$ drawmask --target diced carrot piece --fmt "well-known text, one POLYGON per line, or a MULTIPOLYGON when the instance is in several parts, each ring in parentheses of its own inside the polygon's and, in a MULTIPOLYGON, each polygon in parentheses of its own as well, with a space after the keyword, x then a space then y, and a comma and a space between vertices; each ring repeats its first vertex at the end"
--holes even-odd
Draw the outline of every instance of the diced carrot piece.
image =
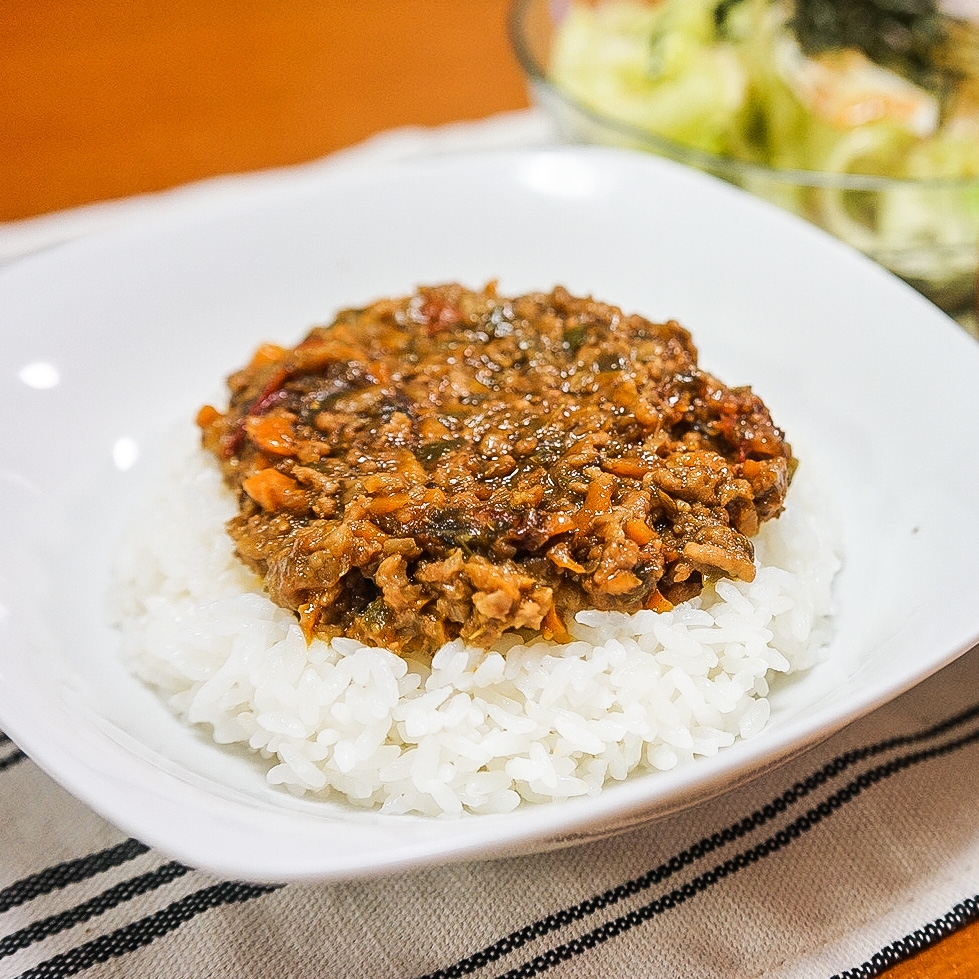
POLYGON ((440 489, 436 487, 428 488, 421 498, 421 502, 437 507, 444 507, 446 500, 445 493, 440 489))
POLYGON ((276 456, 287 456, 292 455, 296 447, 292 416, 284 413, 271 413, 266 415, 252 416, 245 419, 245 434, 254 444, 264 451, 276 456))
POLYGON ((410 499, 408 493, 394 493, 389 495, 373 498, 367 507, 368 511, 375 514, 382 514, 394 512, 408 503, 410 499))
POLYGON ((300 606, 298 610, 299 614, 299 623, 307 643, 311 641, 322 610, 320 606, 312 602, 300 606))
POLYGON ((288 352, 285 348, 273 343, 263 343, 255 352, 249 364, 249 369, 265 367, 278 362, 284 359, 288 352))
POLYGON ((271 512, 282 510, 298 512, 307 508, 306 494, 291 477, 272 468, 264 468, 242 481, 242 487, 249 497, 265 510, 271 512))
POLYGON ((603 473, 589 483, 582 509, 589 516, 606 513, 610 510, 615 489, 615 479, 611 474, 603 473))
POLYGON ((210 405, 204 405, 199 410, 195 419, 197 426, 203 429, 209 427, 223 415, 217 409, 210 405))
POLYGON ((551 605, 544 617, 542 624, 542 632, 546 638, 550 638, 559 643, 566 643, 570 642, 572 638, 558 614, 554 606, 551 605))
POLYGON ((645 603, 645 608, 658 612, 664 612, 671 611, 675 606, 662 595, 658 589, 654 589, 647 597, 645 603))
POLYGON ((386 492, 393 492, 404 489, 404 481, 398 473, 372 473, 363 477, 362 484, 364 491, 369 494, 382 494, 386 492))
POLYGON ((655 539, 656 535, 646 522, 637 518, 633 518, 625 521, 623 530, 628 538, 641 546, 643 546, 655 539))
POLYGON ((427 483, 428 477, 424 468, 412 452, 406 449, 401 449, 397 454, 400 474, 414 483, 423 484, 427 483))
POLYGON ((640 478, 649 470, 639 459, 620 458, 618 459, 609 459, 602 462, 603 469, 618 476, 640 478))
POLYGON ((428 440, 435 440, 445 438, 450 436, 450 431, 437 417, 431 416, 426 416, 419 422, 419 433, 422 438, 428 440))
POLYGON ((543 531, 550 536, 556 536, 573 530, 576 526, 576 521, 572 515, 562 512, 553 512, 546 515, 544 522, 543 531))

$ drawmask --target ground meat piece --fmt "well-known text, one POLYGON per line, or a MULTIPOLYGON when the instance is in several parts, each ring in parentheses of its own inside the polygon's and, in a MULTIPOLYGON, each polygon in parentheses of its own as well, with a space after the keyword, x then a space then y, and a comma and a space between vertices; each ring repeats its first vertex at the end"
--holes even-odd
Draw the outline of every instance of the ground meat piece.
POLYGON ((458 637, 485 648, 508 630, 530 630, 562 641, 569 616, 584 607, 621 610, 662 609, 697 594, 712 576, 754 577, 752 534, 781 510, 794 463, 790 449, 763 403, 746 387, 728 388, 699 368, 689 333, 675 322, 655 323, 590 298, 574 298, 565 289, 507 299, 491 284, 478 292, 451 284, 420 288, 412 295, 341 312, 331 325, 314 329, 293 350, 266 344, 231 378, 228 410, 203 407, 198 417, 204 447, 215 455, 240 505, 228 528, 241 558, 262 577, 273 600, 295 611, 308 635, 345 635, 410 656, 430 656, 442 643, 458 637))

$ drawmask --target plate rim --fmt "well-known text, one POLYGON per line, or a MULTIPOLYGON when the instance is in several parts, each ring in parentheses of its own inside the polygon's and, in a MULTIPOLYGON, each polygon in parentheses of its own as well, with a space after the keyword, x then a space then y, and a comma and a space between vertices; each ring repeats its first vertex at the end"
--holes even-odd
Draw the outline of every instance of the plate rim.
MULTIPOLYGON (((249 213, 266 208, 279 199, 292 200, 303 195, 373 186, 377 180, 400 181, 409 170, 430 175, 468 167, 507 166, 533 158, 595 161, 588 166, 602 166, 605 160, 658 173, 690 186, 718 188, 718 180, 666 161, 613 149, 572 147, 492 150, 372 165, 361 170, 305 175, 285 186, 243 189, 242 195, 208 202, 181 200, 155 214, 26 256, 0 270, 0 303, 11 280, 65 260, 73 251, 91 249, 109 251, 135 239, 144 240, 176 226, 198 223, 215 214, 249 213)), ((603 821, 602 805, 584 822, 564 814, 579 807, 553 803, 535 808, 548 811, 533 827, 504 838, 465 840, 434 853, 426 851, 427 842, 390 851, 381 863, 362 862, 356 867, 321 866, 287 872, 285 880, 344 879, 429 865, 435 861, 503 856, 516 849, 527 853, 548 847, 542 844, 569 845, 576 840, 554 843, 555 833, 574 838, 573 826, 583 827, 603 821)), ((281 870, 255 855, 246 864, 210 859, 193 847, 174 848, 171 840, 148 831, 143 822, 128 820, 118 810, 104 811, 99 797, 93 797, 93 783, 67 774, 46 744, 0 691, 0 704, 10 736, 71 791, 115 824, 124 823, 135 832, 141 825, 151 844, 196 866, 226 875, 235 874, 257 880, 284 880, 281 870)), ((786 757, 803 751, 925 679, 979 642, 979 621, 972 633, 966 633, 940 656, 934 657, 917 675, 898 678, 888 687, 877 687, 873 696, 852 702, 848 713, 835 712, 829 705, 809 717, 804 724, 788 727, 792 743, 786 757)), ((892 276, 827 234, 738 189, 722 184, 723 191, 752 209, 763 208, 774 221, 785 220, 795 231, 848 253, 848 260, 865 261, 865 272, 892 280, 892 276)), ((755 742, 743 742, 721 753, 726 757, 712 766, 714 778, 733 777, 772 753, 755 742)), ((920 297, 922 315, 934 308, 930 321, 936 329, 947 329, 950 337, 961 329, 920 297)), ((697 779, 684 795, 696 797, 680 804, 679 809, 701 801, 697 779)), ((641 821, 654 820, 672 809, 655 808, 654 814, 641 817, 641 821)), ((643 800, 630 798, 628 812, 643 808, 643 800)), ((6 677, 0 652, 0 688, 6 677)), ((464 820, 486 822, 487 817, 469 815, 464 820)))

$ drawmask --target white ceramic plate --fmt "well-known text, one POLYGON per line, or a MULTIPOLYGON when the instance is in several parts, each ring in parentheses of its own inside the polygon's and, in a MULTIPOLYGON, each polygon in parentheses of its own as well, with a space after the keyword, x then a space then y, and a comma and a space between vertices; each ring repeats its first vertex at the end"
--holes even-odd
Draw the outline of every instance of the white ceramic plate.
POLYGON ((128 229, 76 242, 21 262, 0 274, 2 460, 0 464, 0 725, 51 775, 121 828, 189 864, 228 876, 268 880, 344 878, 453 859, 527 852, 612 832, 718 793, 797 752, 919 681, 979 641, 979 345, 910 289, 822 233, 727 186, 654 158, 596 149, 516 152, 442 159, 296 182, 232 202, 185 204, 128 229), (676 317, 694 332, 704 366, 731 384, 750 383, 766 401, 807 465, 818 466, 843 526, 847 561, 838 581, 837 635, 828 665, 795 682, 776 699, 771 724, 761 735, 687 768, 629 781, 590 798, 453 821, 381 816, 330 803, 304 802, 267 787, 259 766, 182 725, 121 667, 104 613, 110 555, 128 510, 148 487, 161 434, 217 392, 223 379, 262 339, 293 341, 340 308, 449 279, 476 286, 492 277, 506 294, 564 284, 655 318, 676 317))

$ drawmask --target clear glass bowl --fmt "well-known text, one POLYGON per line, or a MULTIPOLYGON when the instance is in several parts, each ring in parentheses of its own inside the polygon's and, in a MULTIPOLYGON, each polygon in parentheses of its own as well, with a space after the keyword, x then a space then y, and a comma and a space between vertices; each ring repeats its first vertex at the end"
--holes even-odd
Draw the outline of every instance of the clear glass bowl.
POLYGON ((684 146, 594 110, 557 85, 548 70, 555 36, 569 9, 569 0, 513 0, 508 27, 515 54, 526 75, 532 99, 552 118, 561 137, 570 141, 619 146, 653 153, 710 173, 784 207, 846 241, 902 278, 975 332, 977 268, 979 264, 979 179, 897 179, 868 175, 776 169, 684 146), (888 225, 886 202, 915 217, 896 228, 888 225))

